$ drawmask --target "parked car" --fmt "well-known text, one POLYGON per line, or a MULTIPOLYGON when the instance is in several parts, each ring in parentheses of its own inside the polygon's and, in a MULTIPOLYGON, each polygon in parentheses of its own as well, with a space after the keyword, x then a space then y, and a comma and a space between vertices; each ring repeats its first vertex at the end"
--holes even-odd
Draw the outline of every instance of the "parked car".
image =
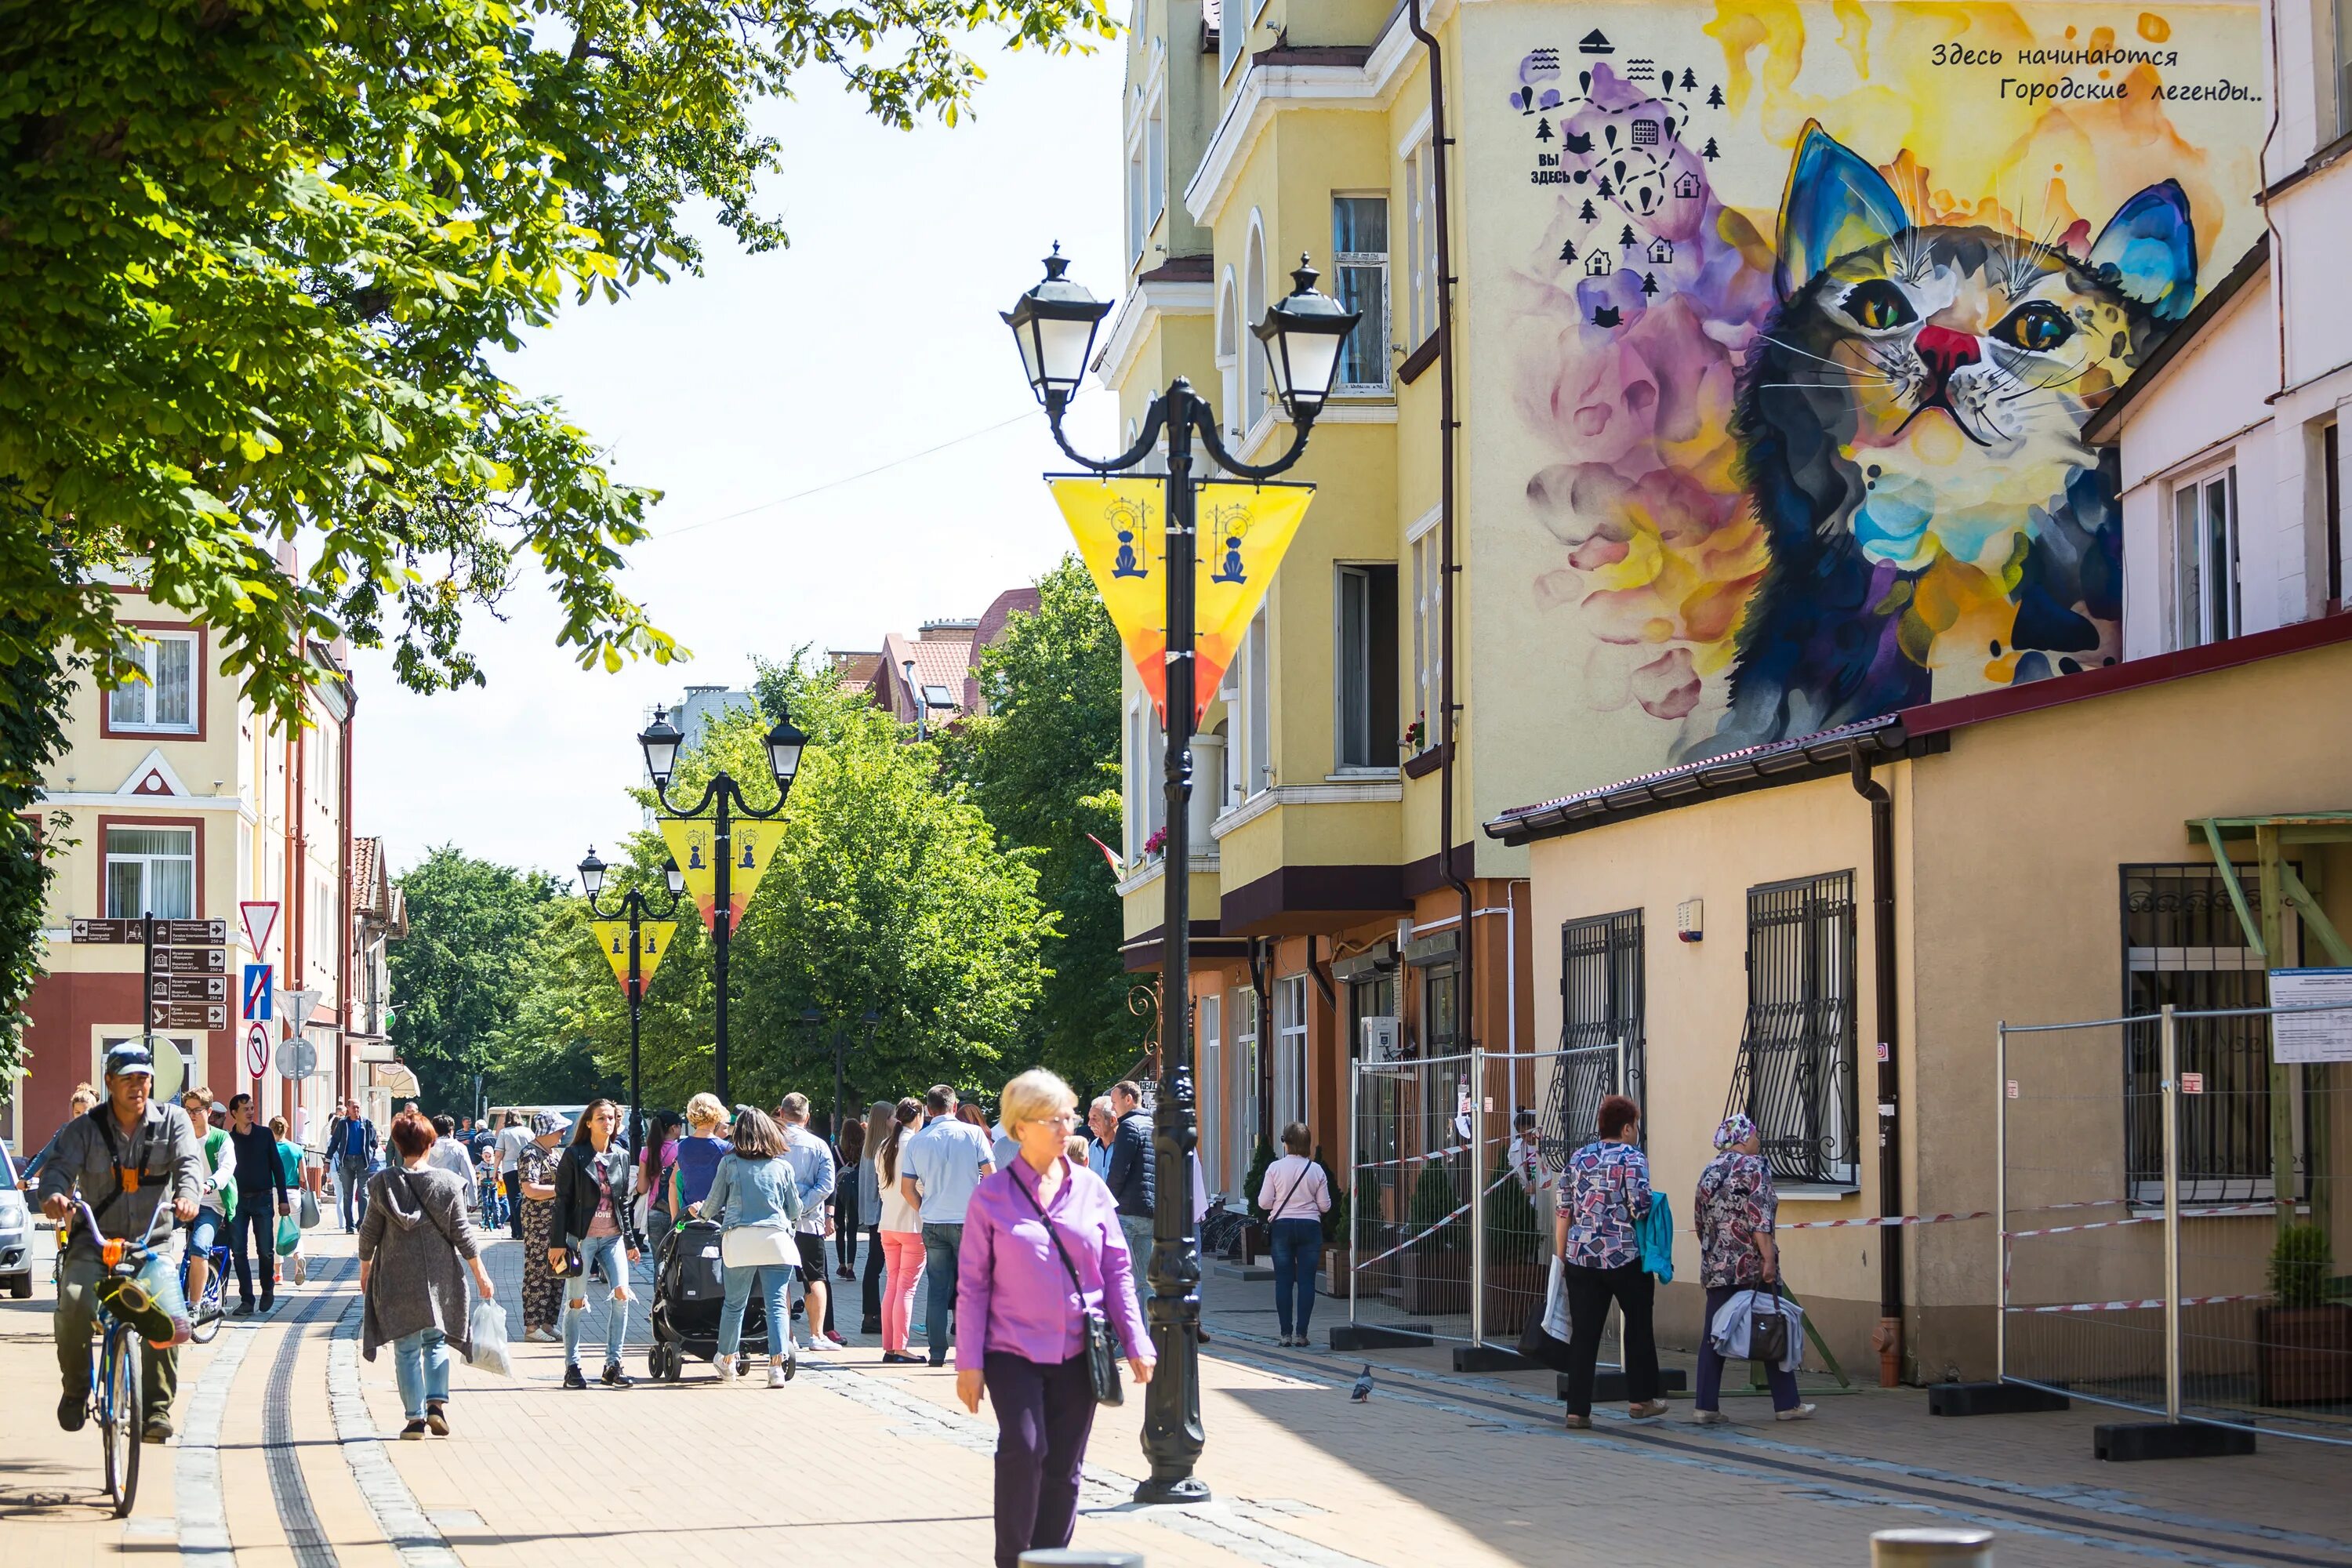
POLYGON ((19 1189, 19 1176, 12 1155, 5 1141, 0 1141, 0 1289, 14 1299, 24 1300, 32 1294, 32 1220, 26 1194, 19 1189))

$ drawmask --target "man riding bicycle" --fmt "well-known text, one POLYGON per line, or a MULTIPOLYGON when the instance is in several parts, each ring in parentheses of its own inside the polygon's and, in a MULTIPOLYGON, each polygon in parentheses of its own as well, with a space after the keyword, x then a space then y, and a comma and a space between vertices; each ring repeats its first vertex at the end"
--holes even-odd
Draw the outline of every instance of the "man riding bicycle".
MULTIPOLYGON (((45 1214, 62 1224, 76 1211, 70 1192, 78 1181, 104 1236, 137 1241, 150 1234, 157 1209, 167 1202, 182 1224, 194 1220, 205 1174, 201 1146, 184 1110, 152 1100, 154 1064, 146 1045, 126 1041, 109 1049, 103 1068, 107 1100, 59 1130, 38 1188, 45 1214)), ((77 1432, 84 1423, 91 1380, 91 1338, 105 1270, 96 1240, 77 1225, 63 1246, 53 1330, 63 1386, 58 1415, 61 1428, 77 1432)), ((160 1444, 173 1434, 169 1413, 177 1381, 177 1350, 150 1346, 143 1363, 144 1440, 160 1444)))

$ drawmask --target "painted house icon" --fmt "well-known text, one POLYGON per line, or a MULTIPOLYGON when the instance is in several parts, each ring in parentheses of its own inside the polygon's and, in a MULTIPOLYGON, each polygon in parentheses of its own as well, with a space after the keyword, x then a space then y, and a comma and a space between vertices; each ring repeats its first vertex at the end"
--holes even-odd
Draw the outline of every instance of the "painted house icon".
POLYGON ((1603 248, 1597 247, 1587 257, 1585 266, 1588 276, 1597 277, 1608 275, 1612 270, 1612 264, 1609 253, 1603 248))
POLYGON ((1663 237, 1653 238, 1648 249, 1649 258, 1655 263, 1670 263, 1673 259, 1674 252, 1672 244, 1663 237))
POLYGON ((1674 183, 1672 191, 1676 197, 1696 198, 1700 195, 1699 183, 1694 175, 1688 173, 1678 174, 1674 183))

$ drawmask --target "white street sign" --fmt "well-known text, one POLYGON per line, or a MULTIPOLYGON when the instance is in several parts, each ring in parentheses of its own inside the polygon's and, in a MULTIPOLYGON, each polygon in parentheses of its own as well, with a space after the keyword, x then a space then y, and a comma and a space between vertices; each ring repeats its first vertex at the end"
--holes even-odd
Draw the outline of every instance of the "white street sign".
POLYGON ((280 902, 274 900, 244 900, 239 903, 240 921, 250 950, 257 960, 264 956, 267 942, 273 931, 280 909, 280 902))
POLYGON ((297 1037, 281 1043, 277 1055, 278 1070, 282 1078, 296 1081, 306 1079, 315 1072, 317 1066, 317 1047, 305 1037, 297 1037))
POLYGON ((292 1032, 298 1035, 302 1032, 323 994, 315 988, 291 992, 280 990, 276 993, 278 1003, 292 1032))

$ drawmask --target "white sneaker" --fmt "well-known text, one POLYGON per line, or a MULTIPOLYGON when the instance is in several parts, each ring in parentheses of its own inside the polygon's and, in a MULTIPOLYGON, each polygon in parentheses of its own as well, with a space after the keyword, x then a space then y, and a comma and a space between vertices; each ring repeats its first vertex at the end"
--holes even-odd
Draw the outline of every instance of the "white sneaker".
POLYGON ((1705 1426, 1729 1424, 1727 1416, 1719 1410, 1700 1409, 1695 1411, 1692 1417, 1694 1424, 1705 1426))
POLYGON ((730 1356, 720 1356, 715 1363, 718 1379, 721 1384, 734 1384, 740 1381, 740 1374, 737 1368, 736 1358, 730 1356))
POLYGON ((780 1362, 771 1362, 768 1373, 768 1386, 772 1389, 780 1389, 785 1386, 788 1380, 787 1370, 787 1363, 780 1362))
POLYGON ((1775 1419, 1783 1422, 1802 1421, 1811 1419, 1818 1406, 1811 1403, 1804 1403, 1793 1407, 1775 1412, 1775 1419))

